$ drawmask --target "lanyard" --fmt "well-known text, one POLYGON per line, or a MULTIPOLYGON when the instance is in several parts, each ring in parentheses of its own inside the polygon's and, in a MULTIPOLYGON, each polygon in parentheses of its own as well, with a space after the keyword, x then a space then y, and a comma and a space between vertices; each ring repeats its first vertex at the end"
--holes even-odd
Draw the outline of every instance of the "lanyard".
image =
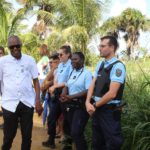
MULTIPOLYGON (((73 76, 73 79, 75 79, 71 84, 75 83, 83 72, 84 68, 85 67, 83 67, 79 75, 77 76, 73 76)), ((69 78, 67 79, 69 80, 74 70, 74 68, 70 74, 69 78)))

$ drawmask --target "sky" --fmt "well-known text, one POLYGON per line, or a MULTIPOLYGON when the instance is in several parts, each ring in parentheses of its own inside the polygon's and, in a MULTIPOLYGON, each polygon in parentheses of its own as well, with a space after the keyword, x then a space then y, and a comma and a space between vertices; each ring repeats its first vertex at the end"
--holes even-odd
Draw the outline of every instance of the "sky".
MULTIPOLYGON (((109 11, 105 14, 104 13, 104 18, 114 17, 120 15, 122 11, 123 11, 127 8, 133 8, 137 9, 142 12, 142 14, 146 16, 146 17, 150 19, 150 0, 112 0, 111 6, 109 11)), ((139 41, 139 42, 142 47, 146 47, 148 50, 149 52, 150 50, 150 33, 148 32, 146 33, 141 33, 141 35, 139 41)), ((120 50, 125 49, 126 46, 124 41, 123 40, 119 40, 120 46, 120 50)))
MULTIPOLYGON (((107 20, 106 19, 113 16, 114 17, 120 15, 122 11, 126 9, 127 8, 133 8, 137 9, 143 13, 141 14, 143 14, 150 19, 150 0, 112 0, 111 5, 110 3, 110 7, 107 12, 108 13, 104 13, 103 18, 103 20, 107 20)), ((139 41, 140 45, 149 49, 150 52, 150 33, 141 33, 141 35, 139 41)), ((36 21, 36 16, 30 16, 28 19, 23 21, 23 23, 28 25, 28 29, 31 29, 33 25, 36 21)), ((15 9, 17 9, 21 7, 15 0, 7 0, 12 3, 15 9)), ((125 42, 123 40, 119 40, 120 45, 120 50, 125 49, 125 42)), ((97 51, 98 53, 98 50, 97 51)))
POLYGON ((115 16, 119 15, 122 11, 129 7, 138 9, 140 11, 145 15, 150 18, 150 8, 149 10, 150 6, 150 0, 113 0, 112 6, 110 10, 109 16, 115 16))

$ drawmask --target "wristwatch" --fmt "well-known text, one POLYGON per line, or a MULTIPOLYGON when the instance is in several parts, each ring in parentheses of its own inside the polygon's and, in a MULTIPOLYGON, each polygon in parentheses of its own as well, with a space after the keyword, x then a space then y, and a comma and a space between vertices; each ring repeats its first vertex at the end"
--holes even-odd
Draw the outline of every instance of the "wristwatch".
POLYGON ((94 102, 93 105, 96 110, 97 106, 96 108, 96 102, 94 102))

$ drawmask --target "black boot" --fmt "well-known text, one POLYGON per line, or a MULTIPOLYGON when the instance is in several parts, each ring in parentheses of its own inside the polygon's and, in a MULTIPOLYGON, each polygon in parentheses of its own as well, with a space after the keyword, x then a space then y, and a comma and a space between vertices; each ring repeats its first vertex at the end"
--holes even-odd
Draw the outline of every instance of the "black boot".
POLYGON ((62 150, 72 150, 72 139, 69 137, 67 137, 64 141, 63 145, 64 143, 64 148, 63 146, 62 150))
POLYGON ((50 147, 51 149, 55 149, 56 145, 55 147, 55 143, 54 138, 53 138, 49 136, 48 140, 47 141, 43 141, 42 144, 44 147, 50 147))

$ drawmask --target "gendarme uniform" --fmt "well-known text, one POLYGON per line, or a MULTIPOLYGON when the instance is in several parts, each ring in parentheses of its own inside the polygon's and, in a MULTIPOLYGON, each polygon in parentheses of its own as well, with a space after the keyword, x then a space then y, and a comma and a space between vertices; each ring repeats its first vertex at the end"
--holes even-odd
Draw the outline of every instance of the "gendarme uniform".
MULTIPOLYGON (((72 138, 75 143, 76 149, 79 150, 87 150, 87 147, 86 142, 84 136, 84 130, 89 117, 88 114, 85 109, 85 98, 75 98, 69 103, 68 104, 66 108, 65 118, 67 118, 67 120, 70 126, 70 133, 72 138)), ((84 67, 79 70, 75 70, 75 68, 71 73, 67 82, 68 91, 68 95, 72 95, 77 94, 88 89, 92 81, 92 76, 91 72, 87 70, 84 67)))
MULTIPOLYGON (((48 134, 50 135, 49 138, 50 143, 53 144, 54 142, 55 137, 56 133, 56 124, 58 119, 62 112, 62 108, 60 102, 59 97, 62 91, 62 88, 59 88, 55 90, 55 97, 53 101, 51 98, 50 105, 50 113, 48 119, 48 134)), ((56 78, 53 80, 56 80, 58 84, 65 83, 66 83, 67 80, 72 69, 71 61, 69 58, 68 60, 65 64, 62 62, 59 64, 54 78, 56 78)))
POLYGON ((58 84, 61 83, 65 83, 67 80, 69 76, 69 74, 72 69, 71 60, 70 59, 64 64, 63 62, 58 65, 58 67, 56 75, 56 79, 58 84))
POLYGON ((125 79, 126 73, 124 64, 121 62, 115 57, 114 57, 109 60, 104 60, 99 63, 98 62, 94 76, 95 77, 97 78, 93 94, 93 98, 95 102, 101 100, 101 96, 102 97, 109 91, 109 87, 111 82, 117 82, 121 84, 121 85, 115 98, 110 101, 106 104, 102 106, 97 108, 94 115, 93 116, 93 142, 94 150, 97 150, 102 148, 103 147, 110 150, 119 150, 123 142, 123 139, 121 134, 120 119, 121 112, 119 109, 115 109, 121 102, 122 98, 125 81, 125 79))
POLYGON ((69 95, 72 95, 83 91, 88 89, 90 85, 92 80, 92 76, 91 72, 86 69, 84 67, 79 70, 77 72, 75 69, 71 71, 73 72, 70 73, 70 76, 67 82, 67 86, 69 91, 69 95))

